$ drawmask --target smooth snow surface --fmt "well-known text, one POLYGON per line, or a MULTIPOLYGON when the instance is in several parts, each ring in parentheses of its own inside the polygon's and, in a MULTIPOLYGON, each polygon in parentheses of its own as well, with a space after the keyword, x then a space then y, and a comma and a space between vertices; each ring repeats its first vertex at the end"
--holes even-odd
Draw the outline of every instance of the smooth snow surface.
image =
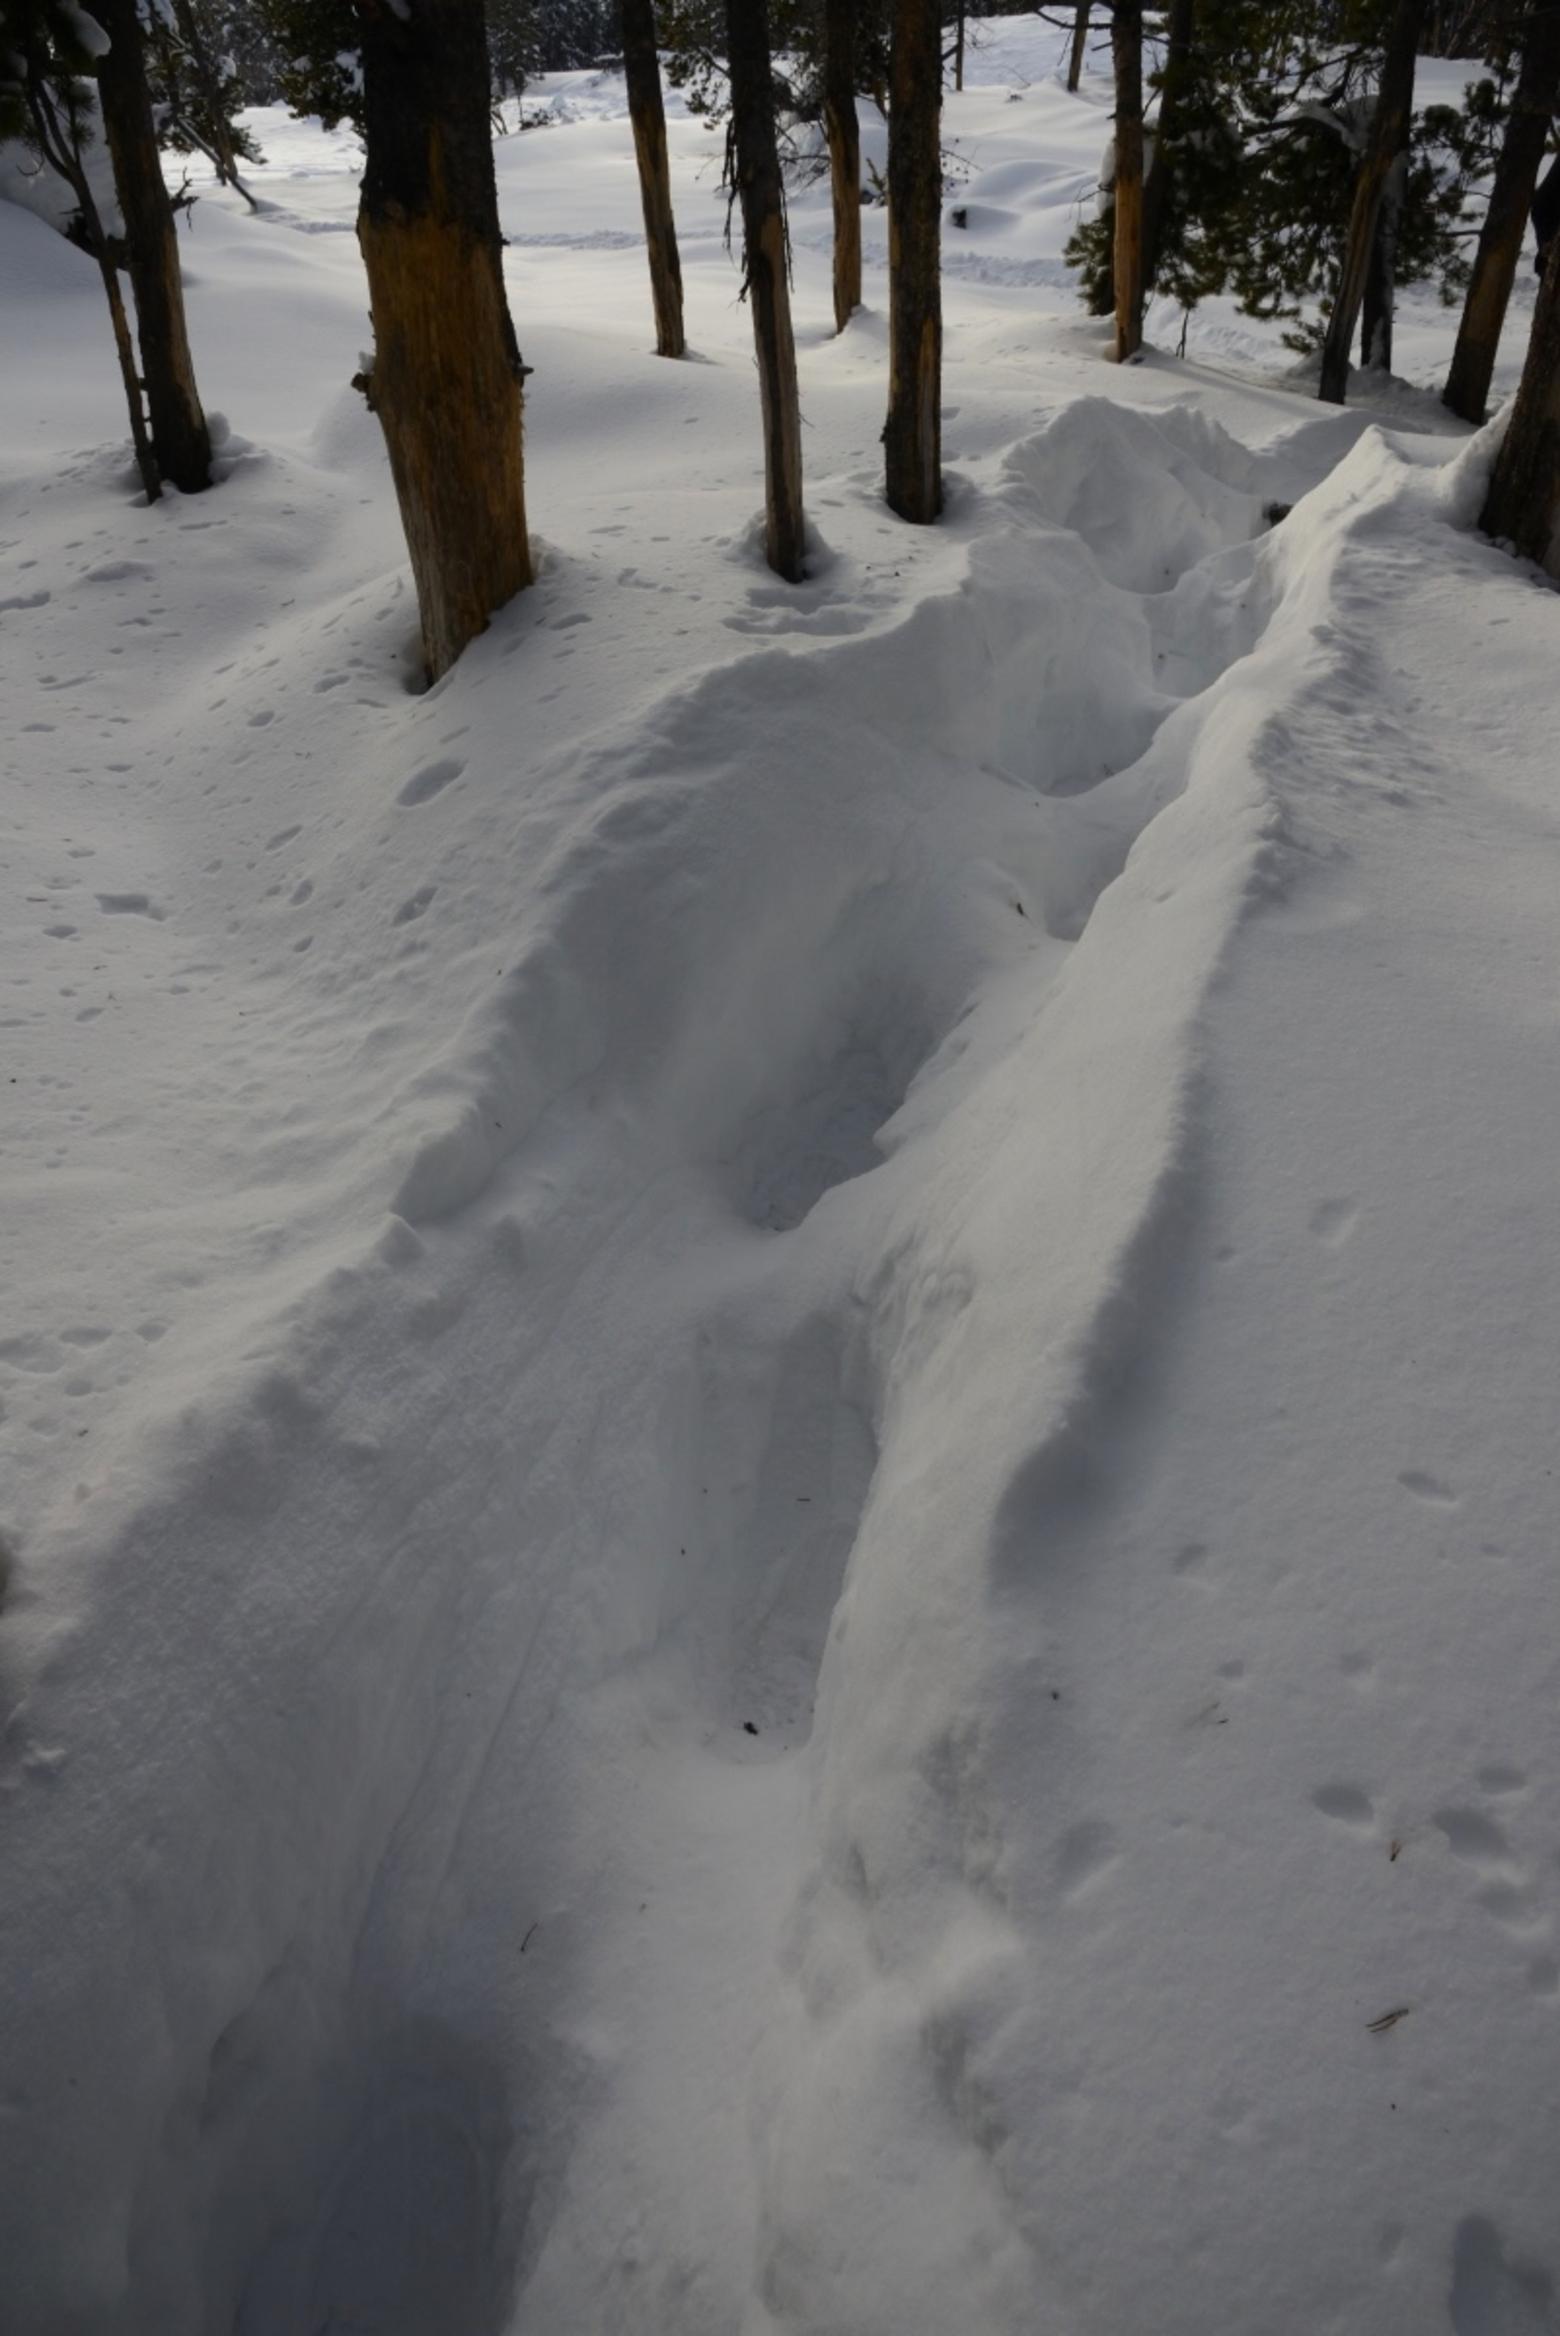
POLYGON ((620 83, 559 75, 552 124, 498 146, 542 572, 434 691, 410 694, 414 613, 378 431, 347 383, 365 334, 350 138, 266 117, 260 214, 207 194, 185 245, 200 377, 233 424, 209 495, 136 502, 94 271, 34 215, 0 203, 0 409, 4 1150, 0 1676, 0 2328, 44 2336, 1540 2336, 1560 2325, 1560 1651, 1555 1574, 1560 1014, 1554 595, 1471 531, 1492 443, 1436 429, 1450 319, 1412 308, 1387 409, 1319 410, 1252 326, 1194 327, 1191 361, 1109 368, 1058 259, 1102 142, 1104 83, 1067 99, 1044 27, 985 27, 947 129, 969 161, 970 229, 948 232, 947 522, 915 532, 882 507, 883 214, 869 210, 868 309, 829 337, 826 190, 794 209, 813 576, 789 591, 754 554, 758 402, 717 184, 719 137, 673 114, 693 363, 654 360, 620 83))

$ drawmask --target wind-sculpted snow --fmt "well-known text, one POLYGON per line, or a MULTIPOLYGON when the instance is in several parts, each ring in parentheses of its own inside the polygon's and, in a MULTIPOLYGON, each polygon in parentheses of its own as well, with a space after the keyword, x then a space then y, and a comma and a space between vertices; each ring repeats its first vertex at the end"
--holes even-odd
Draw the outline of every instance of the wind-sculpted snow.
MULTIPOLYGON (((880 504, 881 315, 827 340, 828 285, 798 238, 813 572, 783 592, 755 557, 749 329, 713 232, 688 239, 697 366, 659 365, 582 287, 631 281, 617 247, 517 249, 541 577, 432 692, 402 686, 412 618, 374 429, 339 383, 362 299, 346 234, 289 235, 213 207, 192 250, 195 322, 289 319, 241 345, 268 428, 212 496, 127 505, 87 373, 7 347, 45 446, 0 468, 0 540, 26 553, 0 614, 20 747, 1 846, 15 878, 9 980, 0 1587, 0 2323, 24 2336, 432 2336, 1215 2336, 1539 2329, 1556 2292, 1549 2166, 1557 2019, 1552 1533, 1553 807, 1545 699, 1554 601, 1467 533, 1485 460, 1162 361, 1114 374, 1024 291, 950 283, 950 496, 938 529, 900 528, 880 504)), ((534 226, 584 154, 602 183, 557 232, 615 231, 633 188, 612 89, 589 82, 593 118, 506 143, 499 174, 534 226)), ((1059 196, 1066 155, 1027 181, 999 132, 1065 101, 975 91, 995 210, 1059 196)), ((93 346, 80 255, 0 215, 55 305, 58 348, 93 346)), ((349 216, 345 171, 313 179, 280 155, 301 218, 349 216)), ((704 129, 675 120, 680 202, 707 194, 704 129)))

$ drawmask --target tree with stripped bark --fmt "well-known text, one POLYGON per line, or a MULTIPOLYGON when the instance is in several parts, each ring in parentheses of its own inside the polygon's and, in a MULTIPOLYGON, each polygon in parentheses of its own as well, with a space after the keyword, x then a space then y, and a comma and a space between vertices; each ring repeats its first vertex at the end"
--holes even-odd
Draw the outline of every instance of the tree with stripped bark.
POLYGON ((384 433, 417 588, 425 663, 431 679, 442 675, 503 604, 533 580, 524 495, 522 366, 504 288, 489 114, 490 68, 481 0, 361 0, 363 169, 357 233, 368 276, 374 343, 372 360, 358 378, 384 433))
POLYGON ((889 406, 884 432, 887 501, 902 518, 925 525, 935 519, 943 508, 940 457, 942 334, 940 271, 941 183, 941 30, 938 0, 895 0, 891 48, 888 162, 890 341, 889 406))
POLYGON ((857 107, 858 0, 824 0, 823 120, 829 159, 833 220, 833 297, 836 332, 842 332, 862 298, 861 188, 860 134, 857 107))
POLYGON ((1116 362, 1128 362, 1141 348, 1145 282, 1144 230, 1143 0, 1113 0, 1111 24, 1115 95, 1113 192, 1114 196, 1113 278, 1116 362))
POLYGON ((789 251, 777 140, 767 0, 725 0, 731 107, 727 141, 727 185, 742 217, 743 289, 752 313, 764 439, 766 556, 771 569, 792 584, 803 580, 805 559, 799 393, 789 295, 789 251))
POLYGON ((1521 62, 1443 398, 1449 409, 1472 424, 1483 421, 1502 329, 1523 246, 1529 213, 1560 96, 1560 0, 1528 0, 1520 30, 1521 62))
POLYGON ((1512 545, 1560 581, 1560 237, 1552 239, 1537 301, 1525 365, 1512 415, 1494 469, 1480 524, 1485 532, 1512 545))
POLYGON ((681 270, 672 204, 667 137, 656 34, 654 0, 621 0, 621 25, 626 85, 639 181, 651 281, 658 354, 674 359, 686 351, 681 270))

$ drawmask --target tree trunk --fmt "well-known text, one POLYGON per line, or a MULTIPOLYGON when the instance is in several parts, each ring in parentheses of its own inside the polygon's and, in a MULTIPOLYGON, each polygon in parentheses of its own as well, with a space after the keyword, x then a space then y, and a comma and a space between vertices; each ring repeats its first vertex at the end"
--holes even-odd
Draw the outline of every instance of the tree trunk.
POLYGON ((1114 275, 1117 362, 1125 362, 1141 348, 1144 277, 1144 146, 1142 80, 1143 25, 1141 0, 1115 0, 1112 19, 1112 41, 1115 78, 1114 275))
POLYGON ((667 142, 654 13, 654 0, 621 0, 621 18, 626 86, 636 154, 655 315, 658 355, 679 358, 686 352, 681 273, 672 205, 667 142))
POLYGON ((533 580, 524 503, 522 367, 505 296, 489 122, 489 67, 482 0, 402 0, 402 13, 379 7, 362 15, 365 159, 357 233, 367 270, 374 335, 372 368, 358 379, 384 432, 417 589, 426 667, 436 680, 504 602, 533 580))
POLYGON ((856 101, 856 33, 858 0, 825 0, 824 123, 829 155, 833 212, 833 293, 836 331, 843 331, 853 311, 862 303, 862 269, 859 124, 856 101))
POLYGON ((940 287, 941 164, 940 155, 941 40, 939 0, 894 0, 891 49, 888 171, 890 310, 890 389, 885 430, 887 501, 900 516, 915 523, 931 523, 941 511, 940 430, 942 331, 940 287))
POLYGON ((744 287, 752 309, 760 386, 766 474, 766 555, 771 569, 791 583, 803 580, 805 556, 799 399, 789 298, 788 249, 777 142, 766 0, 726 0, 731 104, 728 167, 740 201, 744 247, 744 287))
POLYGON ((1360 361, 1362 368, 1391 373, 1395 303, 1395 259, 1407 161, 1406 153, 1396 158, 1380 208, 1366 281, 1361 318, 1360 361))
POLYGON ((1078 93, 1090 27, 1091 8, 1089 0, 1079 0, 1076 9, 1066 87, 1070 93, 1078 93))
POLYGON ((1376 239, 1379 217, 1392 169, 1408 145, 1418 38, 1428 11, 1428 0, 1397 0, 1387 35, 1378 100, 1357 177, 1340 282, 1323 349, 1319 395, 1324 402, 1345 403, 1351 349, 1363 302, 1376 239))
POLYGON ((1536 307, 1524 371, 1512 417, 1496 463, 1480 524, 1486 533, 1512 542, 1519 553, 1530 558, 1560 580, 1560 238, 1553 240, 1536 307))
POLYGON ((1160 93, 1152 161, 1148 168, 1144 190, 1143 279, 1146 286, 1154 282, 1162 244, 1166 206, 1175 167, 1174 149, 1194 29, 1195 0, 1171 0, 1167 15, 1165 61, 1160 80, 1160 93))
POLYGON ((94 9, 111 41, 98 64, 99 95, 125 231, 126 258, 135 302, 140 355, 152 441, 161 475, 186 493, 199 492, 210 484, 211 444, 196 385, 186 326, 175 219, 163 178, 136 0, 104 0, 94 9))
POLYGON ((32 132, 42 155, 71 188, 77 202, 86 243, 98 267, 105 292, 128 411, 133 447, 148 504, 161 498, 161 480, 149 434, 129 322, 114 261, 73 126, 61 117, 44 80, 28 75, 22 87, 32 132))
POLYGON ((1464 420, 1477 424, 1484 419, 1504 319, 1520 258, 1529 211, 1543 160, 1551 118, 1560 99, 1560 10, 1549 0, 1533 0, 1527 16, 1521 65, 1444 394, 1444 403, 1464 420))
POLYGON ((962 92, 964 87, 966 39, 966 12, 964 0, 957 0, 956 13, 956 30, 954 60, 954 85, 956 92, 962 92))

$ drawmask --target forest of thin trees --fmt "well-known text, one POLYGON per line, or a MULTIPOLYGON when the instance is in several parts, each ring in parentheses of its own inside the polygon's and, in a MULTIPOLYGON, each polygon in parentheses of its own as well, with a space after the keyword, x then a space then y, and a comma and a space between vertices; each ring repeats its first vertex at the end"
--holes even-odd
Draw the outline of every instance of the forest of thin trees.
MULTIPOLYGON (((401 0, 390 8, 321 0, 0 0, 0 134, 22 138, 71 190, 74 235, 99 267, 143 490, 200 493, 211 481, 211 449, 186 322, 165 149, 200 152, 241 195, 255 151, 237 116, 262 98, 358 127, 366 149, 358 222, 374 348, 356 379, 383 431, 417 591, 426 671, 436 679, 533 574, 526 520, 523 365, 505 290, 492 153, 496 105, 555 64, 608 59, 623 66, 642 201, 655 347, 670 362, 687 352, 661 81, 667 73, 726 128, 726 171, 755 341, 768 562, 792 584, 806 576, 801 417, 791 314, 784 161, 799 121, 818 122, 833 195, 835 329, 846 332, 862 299, 861 204, 886 199, 889 261, 883 493, 903 522, 926 526, 940 516, 942 97, 965 70, 966 18, 940 0, 614 0, 401 0), (859 116, 863 100, 887 114, 887 183, 863 189, 859 116), (92 149, 106 146, 117 207, 107 214, 92 149)), ((1109 60, 1116 102, 1099 212, 1069 246, 1087 306, 1112 320, 1111 356, 1136 358, 1151 296, 1191 309, 1216 292, 1295 327, 1296 344, 1315 351, 1317 395, 1342 404, 1357 368, 1389 369, 1395 287, 1429 277, 1463 310, 1444 400, 1464 420, 1481 422, 1535 192, 1552 159, 1560 91, 1560 0, 1164 0, 1084 0, 1050 12, 1069 32, 1067 82, 1077 88, 1091 45, 1109 60), (1469 98, 1459 110, 1416 105, 1416 58, 1436 50, 1468 60, 1469 98)), ((1491 477, 1484 527, 1560 577, 1560 234, 1547 251, 1523 378, 1491 477)))

